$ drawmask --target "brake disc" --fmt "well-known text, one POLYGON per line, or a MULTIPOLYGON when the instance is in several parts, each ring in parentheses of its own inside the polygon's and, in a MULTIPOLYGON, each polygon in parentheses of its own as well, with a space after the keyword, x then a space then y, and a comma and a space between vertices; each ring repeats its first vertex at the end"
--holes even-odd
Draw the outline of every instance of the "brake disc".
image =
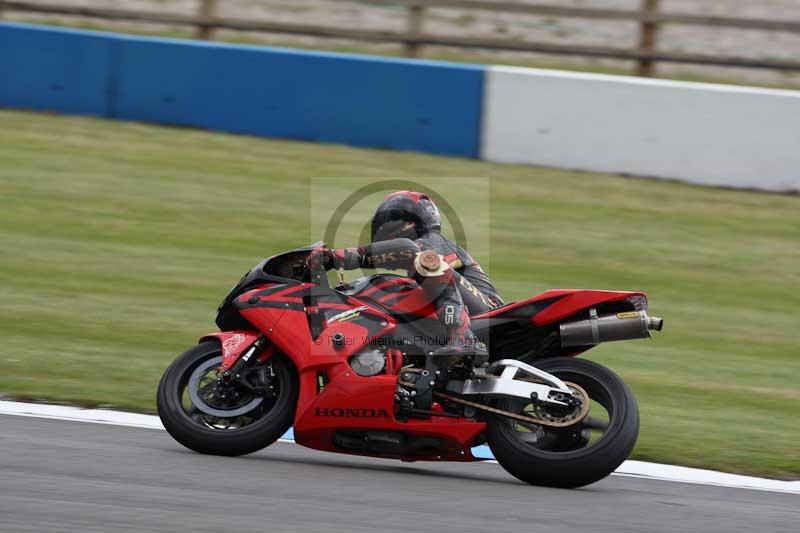
POLYGON ((198 394, 198 388, 200 381, 212 367, 220 365, 223 357, 219 356, 210 359, 198 366, 193 372, 190 377, 188 385, 188 393, 193 404, 198 410, 205 414, 221 418, 232 418, 246 414, 258 407, 263 401, 263 397, 255 397, 243 405, 229 409, 221 409, 210 405, 198 394))

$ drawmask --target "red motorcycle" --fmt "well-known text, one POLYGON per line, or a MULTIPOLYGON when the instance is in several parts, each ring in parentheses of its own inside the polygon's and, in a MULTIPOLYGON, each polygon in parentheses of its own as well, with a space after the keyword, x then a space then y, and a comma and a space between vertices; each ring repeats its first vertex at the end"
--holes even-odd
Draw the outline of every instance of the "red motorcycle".
POLYGON ((649 337, 651 330, 661 330, 663 319, 647 316, 647 296, 639 292, 587 290, 554 290, 472 317, 472 330, 485 342, 491 355, 488 362, 465 356, 447 366, 434 366, 430 354, 443 332, 435 310, 420 287, 409 277, 379 273, 331 288, 326 273, 309 266, 306 258, 320 243, 270 257, 249 271, 233 288, 219 307, 216 322, 221 331, 208 335, 174 361, 161 378, 157 396, 158 414, 169 433, 184 446, 202 453, 234 456, 254 452, 273 443, 293 426, 296 443, 319 450, 404 460, 476 461, 472 448, 487 443, 500 465, 519 480, 538 485, 575 488, 605 478, 630 455, 638 435, 638 408, 631 391, 615 373, 597 363, 572 357, 602 342, 649 337))

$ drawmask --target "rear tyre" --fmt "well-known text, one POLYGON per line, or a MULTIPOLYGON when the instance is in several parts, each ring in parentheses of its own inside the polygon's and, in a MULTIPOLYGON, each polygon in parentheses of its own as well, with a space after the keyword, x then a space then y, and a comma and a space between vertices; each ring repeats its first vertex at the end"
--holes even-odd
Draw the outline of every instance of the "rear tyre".
POLYGON ((255 452, 273 443, 291 427, 297 402, 298 380, 293 366, 285 357, 278 355, 271 357, 255 375, 262 376, 265 392, 260 394, 244 388, 238 390, 228 387, 222 394, 218 391, 213 378, 221 360, 221 349, 218 341, 206 341, 187 351, 177 358, 164 373, 158 387, 157 406, 159 417, 171 436, 189 449, 206 454, 236 456, 255 452))
MULTIPOLYGON (((512 475, 530 484, 565 488, 575 488, 593 483, 609 475, 631 454, 638 436, 639 416, 635 398, 625 383, 614 372, 592 361, 563 357, 534 361, 535 366, 569 382, 580 385, 592 400, 588 416, 577 425, 566 428, 554 428, 524 423, 525 427, 511 419, 498 416, 489 421, 487 429, 488 444, 500 465, 512 475), (592 433, 601 430, 600 436, 592 433)), ((494 404, 499 409, 525 414, 529 413, 532 405, 529 401, 504 398, 494 404)))

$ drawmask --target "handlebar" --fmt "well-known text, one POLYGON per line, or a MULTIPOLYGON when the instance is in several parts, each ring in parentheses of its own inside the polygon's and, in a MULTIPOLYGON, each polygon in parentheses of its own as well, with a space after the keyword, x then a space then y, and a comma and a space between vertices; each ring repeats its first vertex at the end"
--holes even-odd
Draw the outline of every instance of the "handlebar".
POLYGON ((330 283, 325 269, 323 264, 320 268, 314 268, 305 260, 305 265, 308 270, 309 274, 310 282, 320 286, 327 289, 330 289, 330 283))

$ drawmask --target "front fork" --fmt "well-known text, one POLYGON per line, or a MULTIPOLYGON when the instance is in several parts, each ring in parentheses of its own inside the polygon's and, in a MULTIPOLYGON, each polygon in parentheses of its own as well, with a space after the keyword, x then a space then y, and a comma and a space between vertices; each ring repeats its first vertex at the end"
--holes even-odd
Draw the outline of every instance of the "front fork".
POLYGON ((249 331, 234 331, 232 332, 219 332, 205 336, 201 341, 215 339, 220 342, 222 350, 222 363, 220 368, 219 379, 220 384, 229 385, 236 383, 254 394, 261 395, 266 394, 270 376, 264 374, 268 369, 262 366, 274 352, 274 347, 263 334, 249 331), (260 372, 263 374, 256 377, 255 386, 249 377, 255 372, 260 372))

